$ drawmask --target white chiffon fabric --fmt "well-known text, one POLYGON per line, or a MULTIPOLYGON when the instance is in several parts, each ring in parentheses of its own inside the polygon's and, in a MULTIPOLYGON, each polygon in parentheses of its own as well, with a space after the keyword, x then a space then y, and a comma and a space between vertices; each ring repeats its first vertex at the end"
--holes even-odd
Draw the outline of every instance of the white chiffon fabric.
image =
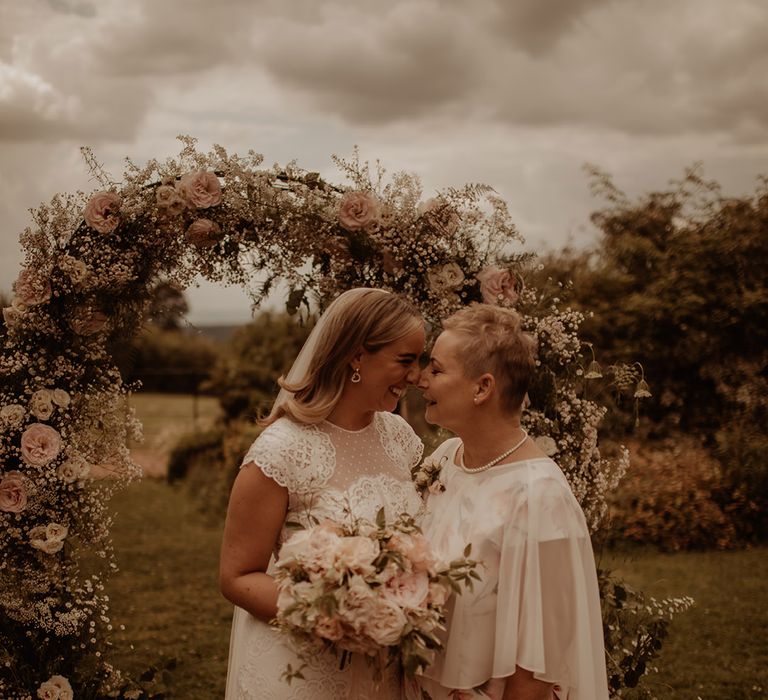
MULTIPOLYGON (((416 515, 423 504, 411 481, 410 470, 420 461, 423 445, 409 425, 399 416, 388 413, 376 413, 370 425, 360 431, 348 431, 325 421, 316 425, 303 425, 284 417, 267 427, 253 444, 242 463, 253 462, 267 475, 289 491, 289 503, 286 519, 310 527, 315 519, 343 520, 351 516, 373 520, 383 505, 388 522, 404 512, 416 515)), ((236 606, 232 626, 226 696, 226 700, 390 700, 401 697, 400 680, 394 668, 378 683, 373 681, 372 671, 360 657, 342 671, 338 667, 338 659, 329 653, 314 656, 303 671, 304 680, 294 679, 290 685, 280 677, 290 663, 295 671, 302 663, 283 634, 236 606)), ((273 572, 280 546, 292 533, 283 526, 268 572, 273 572)))
POLYGON ((470 475, 456 466, 456 454, 461 441, 454 437, 438 447, 433 456, 444 463, 440 477, 446 490, 430 496, 422 529, 441 556, 448 560, 461 556, 466 544, 472 543, 471 557, 481 563, 481 583, 453 598, 443 639, 445 648, 419 682, 434 700, 445 698, 500 697, 504 684, 492 681, 512 675, 518 666, 533 672, 536 678, 556 684, 555 696, 572 700, 608 700, 608 695, 599 594, 594 558, 585 518, 560 468, 548 458, 519 461, 470 475))

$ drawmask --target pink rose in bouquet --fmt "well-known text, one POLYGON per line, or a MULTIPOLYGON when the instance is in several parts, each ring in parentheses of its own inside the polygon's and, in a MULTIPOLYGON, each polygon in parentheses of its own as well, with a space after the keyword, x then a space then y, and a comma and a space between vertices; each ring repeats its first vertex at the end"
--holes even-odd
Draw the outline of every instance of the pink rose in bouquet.
POLYGON ((213 172, 207 171, 196 171, 182 176, 178 186, 179 191, 186 201, 192 206, 199 209, 208 208, 220 204, 222 200, 222 192, 218 177, 213 172))
POLYGON ((380 598, 376 603, 366 620, 365 629, 367 634, 377 645, 384 647, 396 645, 401 639, 408 620, 400 605, 394 601, 386 598, 380 598))
POLYGON ((27 307, 44 303, 50 299, 51 293, 51 287, 49 279, 43 279, 27 268, 24 268, 19 274, 17 279, 12 286, 17 299, 27 307))
POLYGON ((383 597, 395 603, 401 608, 412 609, 417 609, 426 603, 429 592, 429 576, 424 572, 402 572, 389 579, 383 588, 382 593, 383 597))
POLYGON ((84 210, 84 219, 87 225, 98 232, 104 234, 112 233, 118 226, 120 222, 119 213, 120 207, 122 203, 121 198, 116 193, 107 191, 100 191, 91 196, 84 210))
POLYGON ((379 209, 379 203, 372 195, 364 192, 355 191, 345 193, 342 197, 340 202, 338 216, 340 225, 348 231, 356 231, 370 228, 374 223, 378 223, 379 209))
POLYGON ((21 439, 21 455, 24 461, 31 466, 41 467, 46 465, 58 456, 62 446, 60 434, 52 427, 39 423, 32 423, 23 433, 21 439))
POLYGON ((497 305, 501 303, 514 304, 518 299, 518 280, 509 270, 505 270, 497 267, 489 267, 480 272, 477 276, 477 280, 480 282, 480 289, 484 303, 497 305))
POLYGON ((17 513, 21 512, 26 508, 27 502, 27 491, 24 476, 19 472, 14 470, 5 474, 0 481, 0 510, 7 512, 17 513))

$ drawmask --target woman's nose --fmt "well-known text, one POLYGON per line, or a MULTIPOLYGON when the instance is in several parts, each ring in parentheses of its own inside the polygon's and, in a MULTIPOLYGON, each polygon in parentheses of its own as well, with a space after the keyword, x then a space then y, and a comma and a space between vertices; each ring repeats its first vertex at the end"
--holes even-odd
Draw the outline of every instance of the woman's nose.
POLYGON ((406 375, 406 381, 408 384, 415 385, 420 381, 421 372, 419 366, 412 366, 406 375))
POLYGON ((427 389, 427 374, 426 369, 422 369, 424 370, 419 370, 419 374, 415 383, 417 387, 421 390, 427 389))

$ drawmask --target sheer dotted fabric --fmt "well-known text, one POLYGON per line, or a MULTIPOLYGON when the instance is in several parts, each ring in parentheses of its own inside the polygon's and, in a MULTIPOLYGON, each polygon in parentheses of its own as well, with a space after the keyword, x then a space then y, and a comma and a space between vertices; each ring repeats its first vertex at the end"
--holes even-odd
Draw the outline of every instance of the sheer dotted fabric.
MULTIPOLYGON (((326 421, 316 425, 302 425, 283 417, 265 429, 246 454, 242 465, 254 463, 267 475, 289 491, 287 520, 310 526, 314 518, 341 520, 351 517, 373 520, 383 506, 388 522, 404 512, 418 514, 422 503, 411 481, 410 470, 421 458, 423 445, 404 419, 393 414, 376 413, 372 422, 360 431, 345 430, 326 421)), ((400 685, 393 669, 378 683, 374 683, 371 671, 361 658, 343 671, 338 671, 338 659, 330 655, 316 655, 302 672, 306 680, 295 680, 289 685, 279 677, 290 663, 295 670, 302 663, 279 632, 236 607, 232 630, 226 700, 268 699, 273 700, 388 700, 400 697, 400 685)), ((283 527, 275 553, 293 531, 283 527)))

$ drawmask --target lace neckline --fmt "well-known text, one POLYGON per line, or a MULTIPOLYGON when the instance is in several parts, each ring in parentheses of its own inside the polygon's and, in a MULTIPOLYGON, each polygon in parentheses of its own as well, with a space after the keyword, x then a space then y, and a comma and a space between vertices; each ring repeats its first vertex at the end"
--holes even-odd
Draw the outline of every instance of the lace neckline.
POLYGON ((374 416, 370 422, 367 425, 360 429, 354 430, 346 429, 325 419, 321 423, 335 430, 348 434, 356 435, 357 434, 361 434, 369 430, 375 424, 377 417, 375 413, 374 416))

